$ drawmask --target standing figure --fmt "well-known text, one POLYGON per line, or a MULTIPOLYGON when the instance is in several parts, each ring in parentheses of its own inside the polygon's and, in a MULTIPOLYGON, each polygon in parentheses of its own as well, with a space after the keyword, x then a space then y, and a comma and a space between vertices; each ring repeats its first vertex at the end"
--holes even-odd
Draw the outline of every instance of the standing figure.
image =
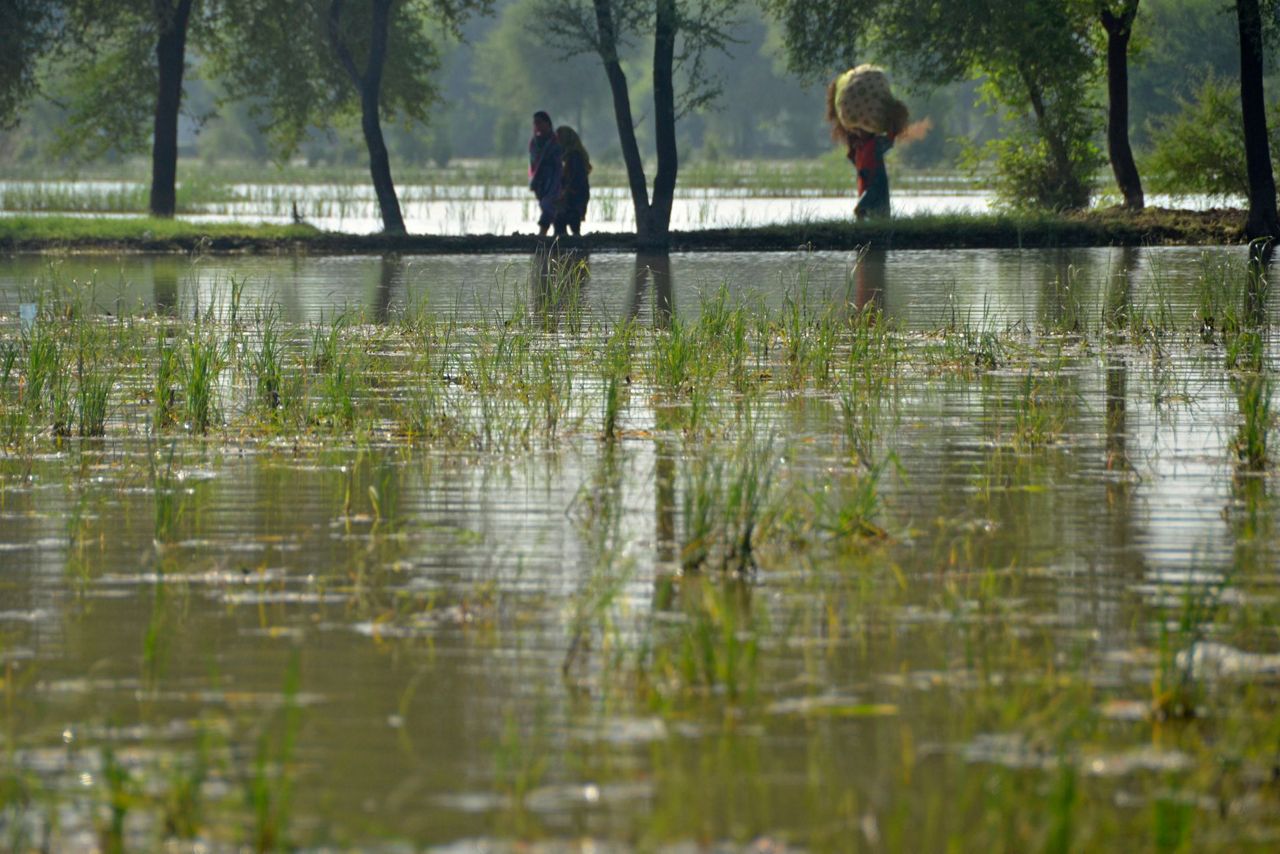
POLYGON ((889 183, 884 157, 900 134, 906 129, 909 116, 905 105, 891 95, 886 74, 875 66, 863 65, 833 79, 826 89, 826 119, 831 125, 831 138, 846 148, 846 156, 856 169, 859 200, 854 210, 858 220, 874 217, 888 217, 890 213, 889 183))
POLYGON ((533 135, 529 142, 529 186, 538 199, 540 211, 538 223, 540 237, 545 237, 555 219, 557 203, 562 190, 563 152, 555 134, 550 116, 544 110, 533 114, 533 135))
POLYGON ((851 132, 846 156, 855 166, 859 199, 855 207, 856 218, 860 221, 870 217, 890 217, 890 195, 888 177, 883 155, 894 145, 894 137, 888 134, 874 134, 864 131, 851 132))
POLYGON ((557 128, 555 134, 563 150, 562 190, 555 221, 555 232, 557 236, 565 236, 571 229, 573 236, 580 236, 581 223, 585 218, 590 195, 589 175, 592 169, 588 153, 576 131, 567 125, 557 128))

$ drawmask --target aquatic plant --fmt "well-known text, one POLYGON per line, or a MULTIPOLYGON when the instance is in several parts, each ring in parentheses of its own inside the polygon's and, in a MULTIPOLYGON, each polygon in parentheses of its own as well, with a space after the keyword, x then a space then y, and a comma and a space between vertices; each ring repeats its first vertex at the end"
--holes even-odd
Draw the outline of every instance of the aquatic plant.
POLYGON ((1264 470, 1269 464, 1269 440, 1275 425, 1271 401, 1272 393, 1272 383, 1266 374, 1255 374, 1234 381, 1240 414, 1240 420, 1232 444, 1236 458, 1245 468, 1256 471, 1264 470))
POLYGON ((696 454, 688 461, 683 478, 682 520, 684 541, 681 552, 681 566, 687 571, 714 569, 740 575, 749 574, 755 567, 756 541, 773 497, 773 481, 779 463, 772 438, 758 439, 750 428, 727 459, 711 454, 696 454))
POLYGON ((278 720, 269 719, 263 722, 257 741, 250 775, 244 782, 246 803, 253 818, 250 839, 254 850, 260 852, 287 850, 292 847, 289 837, 294 784, 293 757, 302 721, 299 693, 301 682, 300 654, 294 652, 285 671, 281 707, 278 712, 278 720))
POLYGON ((117 758, 115 752, 109 745, 101 750, 102 779, 105 789, 103 795, 108 813, 107 821, 99 823, 98 832, 99 844, 102 850, 111 854, 122 854, 126 851, 125 822, 128 814, 138 800, 137 785, 128 769, 117 758))
POLYGON ((197 328, 190 336, 179 364, 183 383, 183 417, 186 428, 191 432, 205 434, 220 417, 218 397, 218 380, 225 363, 223 343, 214 330, 197 328))

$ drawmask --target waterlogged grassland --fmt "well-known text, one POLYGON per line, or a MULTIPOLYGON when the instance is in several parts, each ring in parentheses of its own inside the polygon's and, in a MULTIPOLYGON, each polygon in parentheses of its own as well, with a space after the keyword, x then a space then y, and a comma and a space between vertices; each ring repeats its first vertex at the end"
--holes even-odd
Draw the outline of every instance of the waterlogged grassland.
POLYGON ((155 848, 170 839, 218 850, 319 846, 373 848, 477 840, 496 848, 667 847, 937 850, 1271 847, 1277 832, 1277 636, 1272 325, 1265 277, 1240 265, 1207 264, 1188 294, 1165 282, 1111 277, 1100 305, 1077 303, 1071 279, 1038 325, 957 308, 933 330, 907 331, 855 292, 812 293, 798 277, 782 300, 767 303, 742 286, 709 291, 697 310, 676 314, 660 280, 638 312, 606 317, 583 300, 582 267, 566 255, 519 293, 482 294, 467 312, 411 303, 374 322, 356 307, 301 324, 236 281, 179 317, 98 307, 91 289, 43 281, 33 323, 5 317, 0 347, 0 409, 5 753, 0 828, 13 848, 155 848))

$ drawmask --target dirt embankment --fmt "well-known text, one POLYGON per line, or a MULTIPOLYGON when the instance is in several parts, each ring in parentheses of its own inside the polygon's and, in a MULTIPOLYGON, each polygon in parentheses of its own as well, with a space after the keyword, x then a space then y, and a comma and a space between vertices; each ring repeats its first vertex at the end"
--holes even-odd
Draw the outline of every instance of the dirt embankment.
MULTIPOLYGON (((1136 213, 1113 208, 1066 215, 953 215, 912 217, 861 224, 845 220, 743 228, 672 232, 667 248, 676 252, 836 250, 853 250, 868 246, 887 249, 1042 248, 1074 246, 1227 245, 1244 243, 1245 212, 1234 208, 1198 211, 1152 208, 1136 213)), ((140 226, 137 235, 103 236, 72 231, 7 233, 0 219, 0 252, 78 252, 324 254, 528 254, 547 242, 532 235, 417 236, 353 235, 318 231, 286 236, 256 232, 252 225, 233 233, 203 233, 197 224, 175 235, 156 236, 140 226)), ((642 247, 633 234, 597 233, 563 243, 596 251, 632 252, 642 247)))

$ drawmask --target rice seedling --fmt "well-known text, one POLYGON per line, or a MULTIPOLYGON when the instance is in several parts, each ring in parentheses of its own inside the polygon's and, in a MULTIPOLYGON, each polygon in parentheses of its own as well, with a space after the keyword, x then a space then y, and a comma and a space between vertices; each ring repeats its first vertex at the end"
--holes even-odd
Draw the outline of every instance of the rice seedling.
POLYGON ((812 526, 824 536, 840 542, 862 542, 886 537, 886 532, 877 522, 883 508, 879 484, 886 470, 891 466, 900 468, 900 462, 891 454, 874 465, 860 471, 852 471, 828 483, 811 485, 805 490, 813 507, 812 526))
POLYGON ((495 775, 498 787, 505 794, 510 805, 508 818, 513 824, 511 831, 524 836, 528 831, 527 799, 529 795, 545 778, 549 765, 549 742, 544 714, 539 707, 530 723, 522 724, 511 709, 504 714, 501 734, 493 748, 495 775))
POLYGON ((726 459, 714 454, 697 454, 688 463, 683 481, 682 511, 684 542, 681 552, 681 566, 686 571, 713 569, 737 575, 748 575, 754 570, 756 545, 773 498, 773 483, 778 464, 773 439, 758 440, 750 429, 726 459))
POLYGON ((137 784, 129 770, 118 760, 113 749, 108 746, 103 748, 101 754, 102 778, 105 788, 103 794, 107 811, 107 820, 99 822, 98 837, 100 849, 111 854, 123 854, 126 850, 125 822, 128 814, 139 800, 137 784))
POLYGON ((149 434, 147 440, 146 456, 148 465, 149 487, 153 497, 154 513, 153 540, 158 546, 171 541, 185 512, 185 495, 177 465, 177 440, 171 441, 166 454, 156 446, 154 437, 149 434))
POLYGON ((758 688, 761 641, 768 628, 767 616, 755 604, 748 585, 740 579, 712 579, 694 575, 682 578, 676 587, 677 619, 670 628, 658 627, 639 664, 642 683, 647 686, 651 705, 671 710, 690 700, 720 698, 729 703, 749 706, 754 702, 758 688))
POLYGON ((82 437, 104 436, 105 432, 110 394, 115 382, 115 368, 108 363, 105 355, 99 352, 100 344, 92 330, 82 328, 79 333, 79 340, 76 361, 77 396, 76 400, 77 428, 78 435, 82 437))
POLYGON ((181 366, 176 336, 170 335, 168 329, 162 328, 158 332, 156 340, 156 366, 152 391, 152 422, 155 428, 162 430, 176 424, 178 420, 178 387, 180 379, 181 366))
POLYGON ((668 395, 679 396, 688 393, 695 378, 696 366, 702 355, 698 347, 698 343, 685 322, 675 317, 667 330, 653 333, 652 372, 655 384, 668 395))
POLYGON ((1266 374, 1254 374, 1233 381, 1235 387, 1240 419, 1232 444, 1237 461, 1248 470, 1259 471, 1266 469, 1269 462, 1269 438, 1275 424, 1271 401, 1272 393, 1272 383, 1266 374))
POLYGON ((196 747, 192 755, 172 757, 167 768, 167 784, 162 794, 163 830, 166 837, 192 841, 199 836, 204 824, 204 801, 203 788, 208 779, 210 770, 209 749, 210 736, 207 728, 202 721, 198 730, 196 747))
POLYGON ((204 435, 220 418, 218 387, 219 378, 225 363, 224 346, 214 330, 198 328, 191 333, 179 364, 183 387, 183 417, 186 430, 204 435))
POLYGON ((1028 372, 1022 379, 1020 395, 1014 403, 1014 422, 1009 440, 1014 448, 1021 451, 1042 447, 1054 441, 1065 429, 1069 407, 1069 396, 1058 380, 1039 380, 1028 372))
POLYGON ((258 334, 257 346, 250 353, 250 370, 255 379, 256 402, 273 414, 281 408, 281 395, 284 379, 284 345, 280 323, 279 308, 274 302, 264 306, 260 305, 255 308, 254 326, 258 334))
POLYGON ((294 780, 292 764, 302 720, 299 698, 301 673, 299 657, 295 652, 285 672, 282 703, 278 721, 266 720, 258 737, 251 774, 245 781, 245 797, 253 822, 250 832, 251 844, 255 851, 262 852, 291 849, 290 830, 294 780))

